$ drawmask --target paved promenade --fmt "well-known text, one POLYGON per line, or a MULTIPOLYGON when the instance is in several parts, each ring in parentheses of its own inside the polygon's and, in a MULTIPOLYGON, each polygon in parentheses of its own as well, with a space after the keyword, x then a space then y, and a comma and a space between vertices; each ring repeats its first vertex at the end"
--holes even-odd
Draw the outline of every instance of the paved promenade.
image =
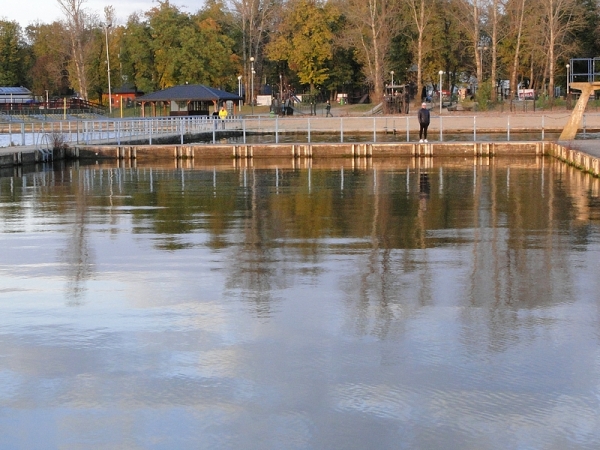
POLYGON ((596 158, 600 158, 600 140, 576 140, 569 142, 561 142, 562 145, 568 148, 576 149, 589 155, 596 158))
MULTIPOLYGON (((473 135, 469 132, 476 129, 478 133, 493 133, 522 132, 527 131, 541 134, 542 129, 548 132, 560 132, 570 117, 570 111, 545 111, 518 113, 484 112, 450 112, 443 110, 441 117, 435 107, 432 111, 432 121, 430 127, 430 141, 434 142, 437 138, 437 132, 441 127, 446 134, 458 130, 465 133, 465 141, 473 142, 473 135)), ((372 130, 375 119, 380 124, 385 121, 387 127, 398 128, 398 140, 404 140, 404 130, 408 127, 412 135, 418 128, 415 111, 408 115, 391 115, 370 117, 354 116, 339 116, 331 118, 325 118, 317 116, 311 118, 311 130, 323 132, 339 132, 340 122, 345 124, 344 132, 372 130)), ((567 147, 574 148, 600 158, 600 141, 590 140, 577 140, 562 144, 567 147)), ((588 132, 595 132, 600 131, 600 112, 589 111, 584 117, 583 125, 588 132)), ((18 146, 0 147, 0 155, 7 155, 19 152, 26 153, 35 151, 37 146, 18 146)), ((295 120, 307 120, 307 116, 289 118, 279 118, 279 132, 285 131, 285 126, 295 120)), ((254 119, 246 119, 251 126, 254 119)), ((267 128, 262 128, 262 132, 270 132, 267 128)), ((343 109, 338 112, 343 114, 343 109)))

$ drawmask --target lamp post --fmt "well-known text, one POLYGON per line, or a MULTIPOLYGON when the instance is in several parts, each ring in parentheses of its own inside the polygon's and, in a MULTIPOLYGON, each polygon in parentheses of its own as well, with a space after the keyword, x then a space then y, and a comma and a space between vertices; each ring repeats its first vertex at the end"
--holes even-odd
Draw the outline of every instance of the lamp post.
MULTIPOLYGON (((280 82, 279 85, 279 99, 277 103, 277 115, 282 114, 283 110, 283 94, 282 79, 282 75, 280 72, 279 77, 280 82)), ((311 116, 312 114, 312 104, 311 106, 311 116)))
POLYGON ((108 30, 111 26, 111 24, 109 23, 104 25, 106 44, 107 69, 108 85, 109 108, 109 111, 112 116, 112 102, 111 89, 110 66, 109 54, 108 39, 108 30))
POLYGON ((442 91, 442 76, 444 72, 441 70, 437 73, 439 73, 439 79, 440 77, 439 86, 439 97, 440 103, 439 107, 440 111, 440 116, 442 113, 442 100, 443 96, 442 91))
POLYGON ((483 82, 484 73, 483 66, 483 51, 487 50, 488 48, 484 41, 482 40, 477 48, 479 50, 480 54, 480 55, 481 77, 480 82, 483 82))
MULTIPOLYGON (((240 97, 242 97, 242 89, 241 85, 242 75, 239 75, 238 78, 238 96, 240 97)), ((241 113, 241 98, 238 101, 238 107, 241 113)))
POLYGON ((251 99, 252 114, 254 114, 254 76, 255 72, 254 67, 254 57, 250 57, 251 67, 251 99))
POLYGON ((570 64, 567 63, 566 66, 566 94, 568 97, 569 93, 569 74, 570 64))
POLYGON ((280 94, 279 101, 282 102, 283 98, 282 80, 282 74, 279 74, 280 84, 279 82, 280 90, 280 94))
POLYGON ((394 86, 394 73, 396 73, 392 70, 391 72, 390 70, 391 78, 391 85, 394 86))

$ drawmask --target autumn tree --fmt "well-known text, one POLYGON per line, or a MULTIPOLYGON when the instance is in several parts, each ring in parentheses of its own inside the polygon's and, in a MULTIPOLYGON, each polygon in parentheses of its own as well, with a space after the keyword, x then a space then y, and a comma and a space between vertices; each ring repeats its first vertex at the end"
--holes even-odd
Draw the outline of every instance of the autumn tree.
POLYGON ((526 0, 517 0, 512 3, 516 9, 514 16, 516 20, 512 21, 515 36, 514 39, 515 42, 513 52, 510 73, 510 80, 511 102, 514 97, 514 93, 518 93, 517 78, 517 73, 519 65, 519 59, 521 54, 521 50, 523 31, 524 20, 526 11, 526 0))
MULTIPOLYGON (((146 92, 186 83, 200 83, 231 89, 237 86, 237 74, 240 70, 239 57, 234 53, 235 41, 224 32, 221 25, 225 12, 219 15, 219 22, 203 9, 192 15, 181 11, 167 1, 160 1, 158 5, 145 13, 145 20, 136 14, 130 16, 126 25, 118 34, 119 60, 123 65, 122 72, 139 89, 146 92)), ((210 9, 213 13, 219 10, 214 1, 210 9)))
POLYGON ((436 85, 439 81, 439 70, 444 71, 443 80, 452 87, 460 83, 469 83, 473 72, 473 56, 470 46, 470 38, 461 22, 452 14, 447 14, 450 8, 448 0, 436 0, 433 8, 436 12, 431 18, 429 30, 426 34, 425 47, 430 50, 424 53, 423 68, 423 80, 436 85))
POLYGON ((370 86, 372 100, 377 102, 382 98, 384 81, 389 55, 389 51, 394 37, 398 34, 400 25, 399 16, 400 7, 399 0, 346 0, 338 3, 344 12, 348 25, 344 32, 344 37, 346 45, 355 49, 358 61, 362 64, 365 77, 370 86))
POLYGON ((554 97, 554 92, 556 69, 556 63, 558 59, 563 57, 573 37, 574 32, 584 26, 583 15, 583 11, 578 0, 538 0, 539 12, 544 26, 542 29, 545 33, 549 77, 548 82, 548 89, 550 97, 554 97))
POLYGON ((426 48, 425 47, 427 42, 425 33, 430 24, 434 10, 434 5, 433 0, 403 0, 403 5, 407 13, 406 18, 407 22, 415 32, 414 47, 415 45, 417 76, 417 94, 415 98, 416 103, 420 103, 420 98, 423 85, 423 65, 426 48))
POLYGON ((309 85, 311 94, 314 90, 316 85, 322 85, 329 77, 327 62, 333 57, 333 38, 332 25, 338 19, 339 15, 336 9, 326 4, 322 4, 314 0, 294 0, 289 4, 289 8, 284 15, 285 19, 280 23, 276 33, 276 37, 266 46, 266 54, 271 60, 286 61, 289 67, 298 74, 300 83, 309 85))
POLYGON ((469 43, 475 64, 476 76, 479 83, 483 82, 483 74, 481 56, 478 47, 482 45, 481 38, 481 31, 483 26, 482 19, 483 0, 452 0, 450 11, 453 13, 454 18, 461 24, 463 30, 469 38, 469 43))
POLYGON ((30 44, 33 61, 30 71, 31 89, 36 95, 45 95, 46 90, 50 96, 58 95, 62 96, 68 94, 70 86, 67 69, 70 56, 70 42, 64 26, 59 21, 48 24, 37 23, 26 27, 26 35, 30 44))
POLYGON ((83 7, 85 0, 56 0, 65 17, 65 27, 68 33, 71 44, 71 59, 74 69, 71 77, 71 81, 83 99, 88 99, 88 86, 86 65, 88 56, 87 52, 90 36, 89 28, 90 17, 83 7))
POLYGON ((229 90, 236 89, 237 79, 236 75, 241 69, 241 64, 238 55, 234 54, 233 49, 235 42, 222 32, 221 26, 211 17, 194 16, 189 28, 189 33, 185 33, 182 40, 181 65, 180 70, 181 82, 199 82, 229 90))
MULTIPOLYGON (((498 71, 498 45, 502 35, 501 21, 502 17, 502 13, 505 9, 505 4, 500 0, 488 0, 483 9, 484 13, 484 27, 487 32, 490 56, 490 78, 492 86, 494 86, 498 71)), ((491 92, 491 101, 497 101, 497 92, 495 88, 491 92)))
POLYGON ((251 101, 254 97, 254 93, 250 93, 249 84, 248 80, 252 77, 252 66, 250 58, 254 58, 254 67, 260 80, 263 63, 263 52, 265 44, 269 39, 270 31, 273 29, 277 13, 281 8, 283 0, 230 0, 231 7, 233 12, 237 18, 237 26, 241 33, 241 53, 242 63, 244 67, 244 76, 243 80, 246 88, 246 102, 251 101))

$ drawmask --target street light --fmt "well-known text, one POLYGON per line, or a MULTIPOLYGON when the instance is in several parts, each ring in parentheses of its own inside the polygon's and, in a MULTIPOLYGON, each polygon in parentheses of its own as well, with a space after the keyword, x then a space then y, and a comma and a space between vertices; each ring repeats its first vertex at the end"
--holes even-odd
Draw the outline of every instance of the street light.
POLYGON ((279 74, 280 84, 279 82, 280 88, 280 94, 279 101, 282 102, 283 98, 282 80, 282 74, 279 74))
POLYGON ((568 97, 569 93, 569 72, 570 64, 566 64, 566 73, 567 77, 566 84, 566 94, 568 97))
POLYGON ((439 107, 440 111, 440 116, 442 113, 442 100, 443 96, 442 91, 442 76, 444 72, 441 70, 437 73, 439 73, 440 80, 439 85, 439 91, 440 103, 439 107))
POLYGON ((391 78, 391 85, 394 86, 394 73, 396 73, 392 70, 391 72, 390 70, 391 78))
POLYGON ((109 107, 109 111, 112 116, 112 102, 111 89, 110 66, 109 54, 108 41, 108 30, 111 26, 110 22, 109 24, 104 25, 105 34, 106 42, 106 49, 107 65, 108 87, 109 107))
POLYGON ((483 66, 483 51, 488 50, 488 46, 484 43, 483 42, 476 48, 479 50, 480 54, 481 77, 480 83, 481 82, 483 82, 484 73, 483 66))
MULTIPOLYGON (((242 89, 241 85, 242 75, 239 75, 238 78, 238 95, 240 98, 242 95, 242 89)), ((241 98, 238 101, 238 107, 241 113, 241 98)))
POLYGON ((254 114, 254 76, 255 72, 254 67, 254 57, 250 57, 251 65, 251 98, 252 114, 254 114))

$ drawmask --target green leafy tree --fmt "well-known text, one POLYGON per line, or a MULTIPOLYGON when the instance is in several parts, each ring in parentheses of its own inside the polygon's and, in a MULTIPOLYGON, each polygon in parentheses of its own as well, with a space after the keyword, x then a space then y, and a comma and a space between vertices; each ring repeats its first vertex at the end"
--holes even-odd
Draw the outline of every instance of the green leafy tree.
POLYGON ((25 67, 29 62, 27 47, 23 39, 21 27, 14 21, 10 21, 0 20, 0 85, 7 86, 16 86, 25 84, 25 67))
POLYGON ((163 1, 158 0, 158 5, 145 14, 149 21, 152 43, 154 67, 157 87, 161 89, 176 85, 181 78, 181 67, 180 62, 184 59, 182 39, 186 39, 185 34, 191 32, 192 24, 190 16, 180 11, 177 7, 170 4, 168 0, 163 1))
POLYGON ((314 0, 295 0, 289 5, 290 9, 284 18, 277 32, 277 37, 266 46, 266 55, 272 60, 287 61, 289 67, 297 73, 301 83, 310 85, 311 93, 317 84, 323 84, 329 77, 327 62, 333 57, 333 43, 334 37, 331 26, 338 20, 339 15, 336 9, 331 7, 327 4, 323 5, 314 0))
POLYGON ((444 70, 443 81, 445 86, 455 86, 462 82, 467 84, 474 73, 474 66, 471 49, 469 46, 470 38, 466 30, 453 14, 447 14, 451 7, 450 2, 446 0, 437 0, 436 13, 432 18, 426 48, 433 49, 426 53, 423 72, 424 80, 435 84, 439 82, 438 70, 444 70))
POLYGON ((133 14, 129 18, 124 30, 120 35, 119 42, 119 59, 122 66, 122 75, 139 90, 143 92, 152 92, 158 89, 157 75, 155 70, 152 31, 148 23, 142 20, 137 14, 133 14))
POLYGON ((185 33, 186 38, 182 40, 182 46, 180 66, 180 82, 201 83, 225 88, 230 90, 236 86, 237 78, 233 83, 233 75, 241 70, 238 57, 233 52, 234 41, 221 32, 221 27, 213 18, 206 18, 190 25, 189 33, 185 33))

